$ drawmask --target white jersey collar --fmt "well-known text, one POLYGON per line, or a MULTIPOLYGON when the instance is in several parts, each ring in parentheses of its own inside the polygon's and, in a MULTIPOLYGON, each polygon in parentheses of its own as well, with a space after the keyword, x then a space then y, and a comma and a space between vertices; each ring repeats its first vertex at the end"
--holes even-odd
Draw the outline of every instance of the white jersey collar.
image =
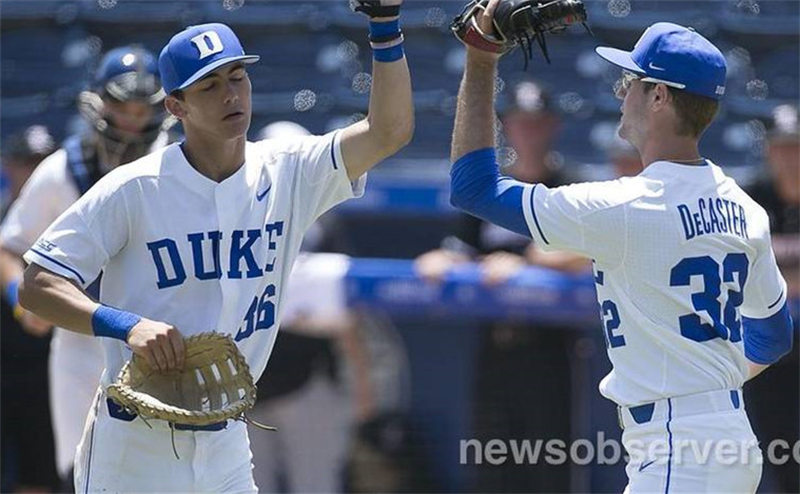
POLYGON ((714 164, 709 159, 705 159, 705 164, 687 164, 661 160, 653 162, 640 173, 640 176, 649 177, 653 177, 661 175, 668 175, 707 174, 714 168, 714 164))
POLYGON ((191 189, 204 194, 213 194, 215 190, 220 188, 225 189, 232 187, 236 187, 239 183, 245 181, 247 173, 249 153, 246 153, 246 161, 236 172, 221 182, 217 182, 207 177, 194 168, 188 161, 179 143, 174 143, 165 150, 164 157, 168 167, 167 172, 171 172, 185 185, 191 189))

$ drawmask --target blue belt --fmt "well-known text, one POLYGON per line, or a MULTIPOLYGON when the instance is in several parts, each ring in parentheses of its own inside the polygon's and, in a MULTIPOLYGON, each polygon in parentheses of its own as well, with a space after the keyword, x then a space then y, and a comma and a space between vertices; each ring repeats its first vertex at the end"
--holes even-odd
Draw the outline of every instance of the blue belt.
MULTIPOLYGON (((110 398, 106 399, 109 415, 113 418, 124 421, 129 422, 133 421, 137 416, 137 414, 126 411, 123 407, 119 405, 110 398)), ((223 421, 206 425, 196 425, 176 423, 172 424, 175 430, 196 431, 217 431, 225 429, 227 426, 227 421, 223 421)))

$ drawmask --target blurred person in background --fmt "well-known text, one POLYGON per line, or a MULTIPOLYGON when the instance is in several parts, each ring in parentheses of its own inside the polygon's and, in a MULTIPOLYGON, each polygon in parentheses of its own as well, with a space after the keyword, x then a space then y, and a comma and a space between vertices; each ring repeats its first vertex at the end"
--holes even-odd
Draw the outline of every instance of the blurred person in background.
MULTIPOLYGON (((475 438, 484 442, 489 440, 560 439, 568 443, 571 439, 571 375, 569 358, 572 351, 572 333, 556 324, 525 323, 511 320, 498 320, 483 330, 477 361, 473 421, 475 438), (541 396, 548 396, 548 406, 542 406, 541 396)), ((527 238, 462 212, 459 217, 455 233, 444 240, 440 249, 425 253, 416 259, 415 266, 419 275, 431 281, 441 280, 452 269, 460 264, 473 261, 479 262, 485 283, 492 285, 504 282, 530 264, 570 272, 588 270, 591 266, 587 259, 568 253, 541 251, 527 238)), ((507 141, 516 157, 504 172, 520 180, 538 182, 554 187, 571 183, 577 179, 563 166, 553 146, 561 125, 550 96, 538 81, 526 80, 515 85, 500 103, 500 118, 507 141)), ((529 491, 564 492, 570 489, 570 465, 539 465, 535 468, 509 461, 501 465, 478 464, 476 486, 479 490, 512 492, 529 491)))
MULTIPOLYGON (((256 485, 264 492, 331 493, 344 491, 344 471, 356 425, 370 419, 374 410, 374 399, 369 379, 366 350, 359 334, 356 315, 346 308, 342 280, 350 260, 341 254, 314 254, 327 240, 328 234, 319 220, 310 228, 303 241, 301 252, 293 268, 282 309, 283 324, 267 369, 258 383, 258 401, 250 417, 277 426, 276 433, 250 435, 256 485), (351 384, 346 377, 349 373, 353 377, 351 384)), ((293 122, 281 121, 266 126, 259 134, 259 139, 289 140, 311 134, 303 127, 293 122)))
MULTIPOLYGON (((58 488, 51 420, 48 404, 48 381, 47 366, 50 338, 34 336, 25 332, 13 312, 14 300, 9 300, 8 294, 3 290, 1 297, 0 316, 1 340, 0 361, 0 445, 1 471, 0 492, 51 492, 58 488)), ((41 161, 55 149, 54 141, 47 127, 35 125, 9 137, 3 144, 2 155, 2 171, 7 181, 8 188, 3 195, 2 216, 6 214, 8 205, 16 199, 27 180, 41 161)))
POLYGON ((24 130, 11 136, 3 143, 2 156, 2 173, 6 186, 3 190, 2 203, 0 211, 0 218, 4 217, 11 203, 18 197, 23 186, 39 163, 47 156, 55 150, 54 140, 48 129, 41 125, 32 125, 24 130))
MULTIPOLYGON (((765 159, 768 169, 747 191, 766 211, 769 217, 773 248, 778 265, 787 283, 788 297, 796 303, 800 297, 800 130, 797 105, 786 104, 777 106, 768 125, 765 159)), ((800 370, 799 361, 800 347, 796 343, 790 354, 775 364, 758 379, 748 382, 744 389, 754 429, 762 444, 768 446, 773 439, 787 441, 788 448, 775 450, 779 456, 789 452, 800 440, 800 370)), ((784 492, 800 492, 800 472, 796 455, 781 465, 765 462, 761 486, 767 491, 784 492)), ((795 318, 795 332, 799 319, 795 318)))
MULTIPOLYGON (((61 148, 43 161, 12 205, 0 228, 0 279, 5 293, 12 295, 14 313, 26 332, 36 337, 44 337, 50 333, 51 324, 22 309, 16 302, 16 290, 24 268, 22 255, 54 220, 111 169, 140 157, 168 143, 166 112, 162 104, 164 97, 158 77, 157 62, 153 54, 137 46, 127 46, 111 50, 102 58, 95 72, 90 88, 79 94, 78 108, 88 124, 86 131, 67 138, 61 148)), ((63 490, 73 491, 71 478, 75 453, 104 365, 102 350, 98 339, 55 328, 50 348, 50 404, 56 448, 56 462, 63 490)), ((99 296, 99 276, 88 290, 95 296, 99 296)))
MULTIPOLYGON (((556 269, 577 270, 584 269, 587 265, 584 259, 578 260, 575 256, 552 253, 541 257, 536 250, 529 249, 530 240, 522 236, 463 213, 458 218, 454 232, 442 242, 441 248, 425 253, 417 258, 416 267, 419 274, 428 280, 440 281, 451 269, 459 264, 480 259, 487 284, 496 284, 506 280, 527 264, 542 265, 556 269)), ((517 84, 500 100, 501 123, 508 143, 513 151, 511 156, 515 157, 505 170, 507 174, 521 180, 533 180, 554 186, 569 184, 576 180, 562 164, 559 155, 553 148, 562 122, 553 107, 549 93, 537 81, 527 80, 517 84)))

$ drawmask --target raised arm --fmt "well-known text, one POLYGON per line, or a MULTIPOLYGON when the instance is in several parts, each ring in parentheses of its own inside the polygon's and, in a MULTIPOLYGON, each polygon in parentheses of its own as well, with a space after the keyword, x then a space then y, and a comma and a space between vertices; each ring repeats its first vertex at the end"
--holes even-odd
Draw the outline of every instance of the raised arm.
POLYGON ((414 127, 414 113, 409 69, 402 48, 402 34, 399 28, 399 7, 403 0, 382 0, 378 2, 359 1, 357 9, 370 16, 370 37, 373 53, 372 81, 368 113, 366 118, 344 129, 341 138, 341 150, 349 178, 355 180, 381 161, 394 154, 411 141, 414 127))
MULTIPOLYGON (((472 46, 467 42, 467 60, 458 96, 451 151, 451 203, 456 207, 478 217, 525 236, 531 237, 522 208, 522 196, 525 184, 499 173, 494 149, 495 141, 494 83, 497 69, 498 54, 472 46)), ((478 27, 483 33, 493 33, 492 16, 500 0, 491 0, 485 11, 476 14, 478 27)))
MULTIPOLYGON (((495 144, 494 132, 495 124, 494 98, 496 73, 499 54, 482 50, 466 44, 466 64, 458 95, 457 104, 451 148, 450 159, 454 163, 471 151, 487 148, 494 148, 495 144)), ((482 32, 492 33, 492 16, 500 0, 492 0, 485 11, 478 16, 478 24, 482 32)))

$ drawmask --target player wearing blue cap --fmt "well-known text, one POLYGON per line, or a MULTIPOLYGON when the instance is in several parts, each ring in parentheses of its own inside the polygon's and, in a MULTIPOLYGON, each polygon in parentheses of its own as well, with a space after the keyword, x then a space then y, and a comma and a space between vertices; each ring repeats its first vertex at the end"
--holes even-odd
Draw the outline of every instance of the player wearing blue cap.
MULTIPOLYGON (((452 149, 452 203, 468 212, 533 238, 542 249, 569 250, 593 259, 598 300, 612 371, 600 382, 600 393, 617 403, 627 455, 628 492, 755 492, 760 479, 762 456, 746 415, 741 389, 745 382, 785 355, 792 346, 791 320, 787 305, 786 284, 777 267, 771 245, 768 215, 710 160, 699 155, 698 140, 715 115, 725 88, 726 63, 718 48, 694 30, 671 23, 656 23, 647 29, 631 52, 602 47, 596 52, 624 70, 615 91, 622 101, 619 134, 638 150, 645 168, 638 176, 552 188, 539 184, 524 183, 499 175, 494 150, 492 99, 498 55, 467 46, 467 64, 459 95, 452 149)), ((483 32, 492 33, 492 13, 501 0, 492 0, 478 22, 483 32)))
POLYGON ((228 421, 200 427, 141 419, 108 399, 104 391, 134 352, 164 372, 183 365, 183 337, 211 330, 232 335, 256 379, 262 374, 274 344, 282 308, 282 293, 305 231, 320 214, 342 201, 362 194, 367 171, 410 141, 414 122, 410 82, 398 21, 400 0, 354 2, 357 9, 369 15, 374 64, 368 118, 326 135, 287 140, 245 141, 251 118, 251 87, 246 68, 259 57, 247 54, 230 27, 216 23, 192 26, 172 37, 160 54, 159 69, 169 112, 181 121, 187 138, 108 174, 46 230, 25 256, 30 263, 20 290, 20 302, 30 310, 70 330, 101 337, 107 365, 76 458, 75 481, 76 491, 145 492, 256 492, 246 427, 242 421, 228 421), (103 270, 100 301, 92 300, 82 289, 103 270))

